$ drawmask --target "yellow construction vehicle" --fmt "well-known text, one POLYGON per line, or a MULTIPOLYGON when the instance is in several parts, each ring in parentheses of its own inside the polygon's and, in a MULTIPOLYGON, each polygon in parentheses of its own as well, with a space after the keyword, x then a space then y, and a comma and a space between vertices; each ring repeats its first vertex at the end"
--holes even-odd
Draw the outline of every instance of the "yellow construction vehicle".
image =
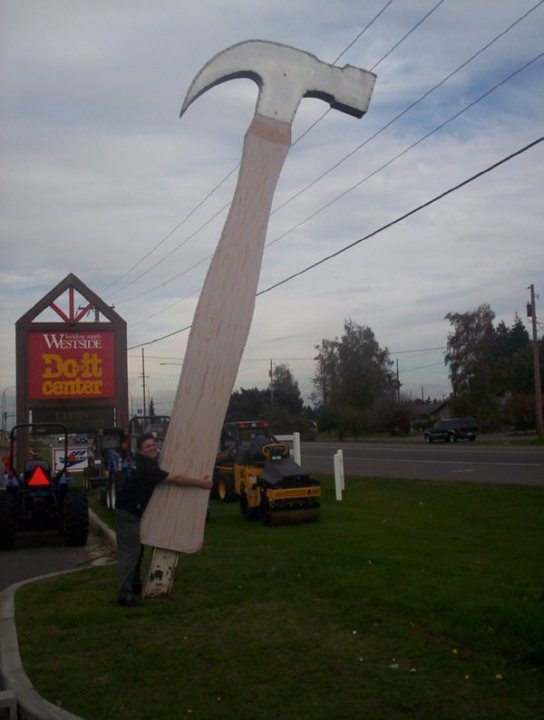
POLYGON ((223 502, 239 501, 242 516, 248 520, 260 519, 264 525, 293 524, 316 521, 319 517, 321 489, 318 481, 312 478, 290 457, 289 448, 285 443, 279 442, 272 436, 268 421, 225 422, 222 432, 220 446, 215 465, 213 494, 223 502))

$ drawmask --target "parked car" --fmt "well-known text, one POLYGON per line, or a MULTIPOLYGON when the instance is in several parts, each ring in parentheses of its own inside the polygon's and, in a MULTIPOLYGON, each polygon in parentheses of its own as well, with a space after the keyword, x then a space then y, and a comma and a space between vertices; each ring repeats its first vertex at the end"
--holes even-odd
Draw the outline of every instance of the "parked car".
POLYGON ((475 441, 478 429, 475 419, 470 416, 465 418, 456 418, 441 420, 437 421, 432 427, 424 430, 424 438, 426 442, 431 443, 435 440, 441 440, 445 442, 455 442, 462 439, 467 439, 470 441, 475 441))

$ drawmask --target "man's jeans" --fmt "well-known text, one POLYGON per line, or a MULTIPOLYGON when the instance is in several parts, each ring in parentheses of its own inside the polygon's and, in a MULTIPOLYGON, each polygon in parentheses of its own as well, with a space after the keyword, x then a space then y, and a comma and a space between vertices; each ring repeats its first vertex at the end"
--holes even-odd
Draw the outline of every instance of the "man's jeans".
POLYGON ((140 542, 140 518, 124 510, 115 510, 118 565, 117 569, 118 589, 118 599, 129 599, 136 595, 140 594, 142 588, 140 575, 143 552, 143 547, 140 542))

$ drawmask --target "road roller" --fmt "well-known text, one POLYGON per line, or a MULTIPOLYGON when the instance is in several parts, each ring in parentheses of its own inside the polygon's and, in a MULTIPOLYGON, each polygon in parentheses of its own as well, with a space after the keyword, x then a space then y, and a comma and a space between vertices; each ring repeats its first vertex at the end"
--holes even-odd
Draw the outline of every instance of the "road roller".
POLYGON ((213 494, 223 502, 239 501, 241 516, 247 520, 259 520, 265 525, 294 524, 313 522, 319 519, 321 489, 319 481, 312 478, 291 458, 288 445, 283 442, 278 442, 271 432, 268 421, 225 422, 222 433, 220 446, 215 465, 213 494))

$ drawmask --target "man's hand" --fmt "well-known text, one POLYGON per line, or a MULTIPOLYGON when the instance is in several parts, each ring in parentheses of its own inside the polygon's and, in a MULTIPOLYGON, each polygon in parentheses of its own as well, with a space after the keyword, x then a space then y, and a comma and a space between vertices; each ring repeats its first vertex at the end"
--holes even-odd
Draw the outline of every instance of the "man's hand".
POLYGON ((191 479, 191 482, 197 486, 202 488, 208 490, 212 488, 212 478, 208 475, 206 475, 201 478, 191 479))

